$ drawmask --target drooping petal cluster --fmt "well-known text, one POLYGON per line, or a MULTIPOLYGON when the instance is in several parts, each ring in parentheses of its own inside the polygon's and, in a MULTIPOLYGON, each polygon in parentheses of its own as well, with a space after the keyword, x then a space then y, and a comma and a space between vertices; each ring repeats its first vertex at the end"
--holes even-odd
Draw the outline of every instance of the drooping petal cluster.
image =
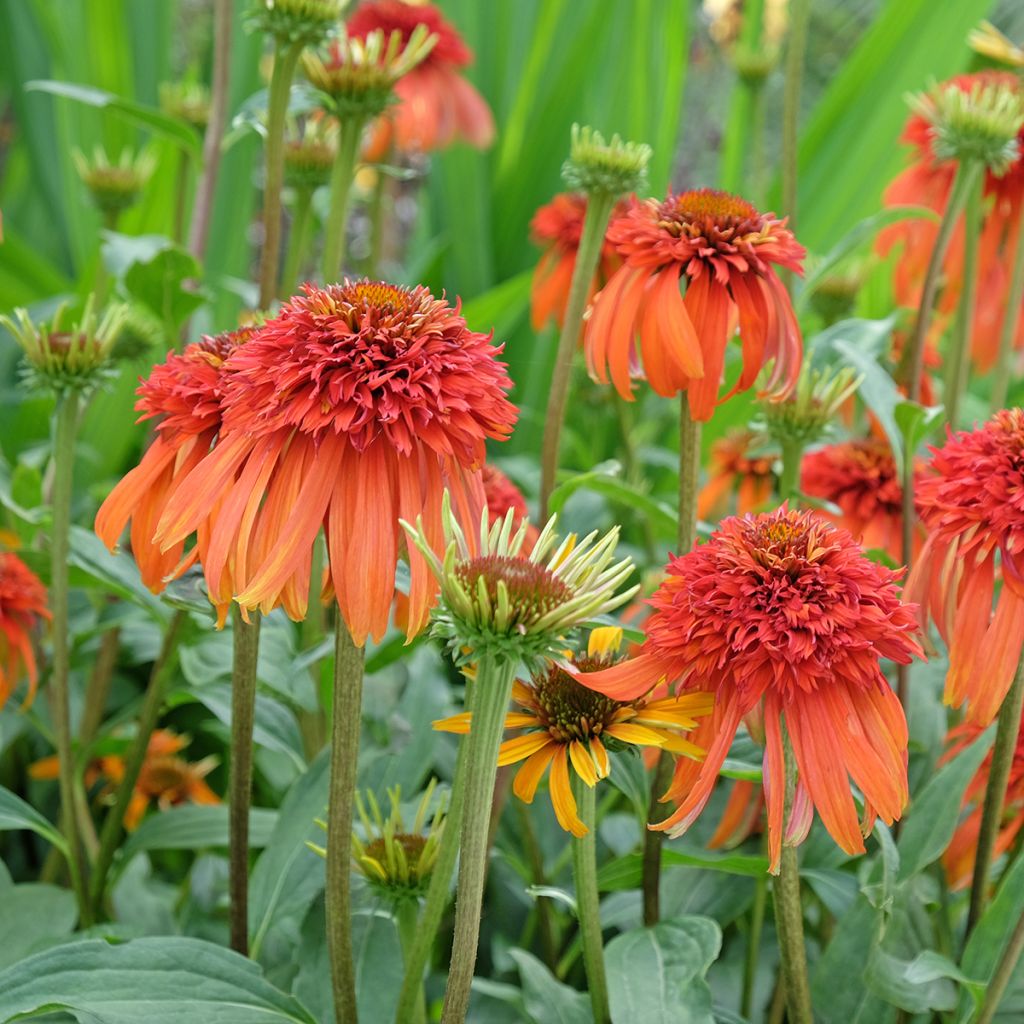
POLYGON ((787 293, 775 270, 779 266, 799 273, 805 252, 781 219, 762 214, 743 198, 711 189, 699 189, 639 203, 612 224, 607 235, 624 263, 596 298, 584 340, 590 374, 603 384, 610 380, 622 397, 632 400, 632 378, 642 370, 654 391, 667 397, 686 390, 694 419, 708 421, 718 402, 728 340, 739 329, 744 365, 727 397, 750 388, 767 362, 775 360, 766 392, 783 395, 794 386, 800 366, 802 346, 799 328, 787 293))
MULTIPOLYGON (((384 635, 393 599, 395 566, 401 553, 399 518, 422 518, 429 545, 441 547, 441 492, 450 490, 458 522, 476 524, 484 504, 480 472, 486 438, 507 438, 517 414, 505 395, 511 384, 489 336, 471 331, 458 311, 426 290, 366 281, 306 288, 228 359, 222 402, 223 426, 218 442, 175 488, 162 511, 154 537, 161 550, 171 550, 209 522, 211 535, 201 558, 211 593, 219 593, 224 573, 230 571, 240 606, 267 612, 280 604, 296 620, 305 616, 314 540, 322 528, 328 545, 330 583, 342 615, 357 643, 384 635)), ((417 550, 408 550, 411 575, 409 633, 413 636, 424 624, 437 584, 417 550)))
POLYGON ((420 24, 437 40, 427 58, 395 84, 396 103, 375 122, 363 155, 368 161, 384 160, 392 148, 402 152, 428 152, 445 148, 457 141, 464 141, 478 148, 488 147, 494 136, 493 117, 487 103, 463 75, 463 69, 472 62, 472 54, 454 26, 444 18, 440 10, 431 3, 408 3, 403 0, 370 0, 360 5, 347 22, 346 29, 350 38, 364 39, 376 30, 389 37, 396 31, 403 40, 408 39, 420 24))
MULTIPOLYGON (((587 196, 581 192, 560 193, 536 211, 530 225, 531 239, 543 250, 534 272, 531 288, 531 323, 534 330, 540 330, 551 320, 560 328, 563 320, 587 208, 587 196)), ((588 303, 592 301, 594 294, 605 285, 621 262, 607 236, 603 243, 596 273, 588 293, 588 303)), ((625 200, 613 209, 612 220, 621 215, 629 208, 625 200)))
POLYGON ((1012 682, 1024 640, 1024 410, 1001 410, 993 419, 973 431, 951 434, 942 448, 936 449, 914 493, 927 538, 908 581, 908 597, 919 604, 923 624, 932 619, 949 648, 950 661, 944 696, 946 703, 958 708, 966 704, 967 719, 984 727, 994 719, 1012 682), (998 579, 1003 580, 993 611, 998 579))
POLYGON ((708 479, 698 497, 697 516, 703 520, 717 518, 727 509, 731 492, 736 491, 736 513, 740 515, 758 511, 770 500, 774 487, 773 457, 751 453, 761 439, 750 430, 736 430, 715 441, 710 448, 708 479))
POLYGON ((686 830, 705 806, 741 720, 755 713, 762 720, 765 738, 764 773, 772 871, 777 869, 782 843, 800 843, 810 825, 814 808, 839 846, 851 854, 864 852, 862 836, 879 816, 888 823, 899 816, 907 800, 907 729, 902 707, 880 669, 881 657, 905 664, 920 653, 914 609, 900 603, 897 574, 868 560, 850 534, 812 513, 782 508, 774 512, 725 520, 709 542, 669 562, 665 581, 650 601, 654 610, 646 624, 646 641, 639 657, 599 673, 578 677, 586 684, 618 700, 634 699, 664 677, 682 691, 698 689, 715 693, 715 711, 692 736, 708 753, 702 766, 679 760, 668 796, 680 804, 660 827, 676 835, 686 830), (794 807, 783 836, 784 729, 792 745, 799 776, 794 807), (866 798, 863 820, 859 820, 850 785, 851 778, 866 798))
MULTIPOLYGON (((985 176, 986 214, 979 243, 978 266, 978 293, 985 299, 976 303, 971 333, 973 358, 982 373, 992 368, 998 351, 1000 332, 1008 298, 1010 272, 1019 237, 1021 205, 1024 201, 1024 159, 1019 154, 1005 174, 998 176, 988 171, 985 176)), ((913 149, 912 163, 893 180, 883 195, 884 206, 926 206, 941 215, 945 211, 952 189, 957 164, 951 159, 940 159, 935 152, 935 135, 929 123, 918 111, 909 115, 901 140, 913 149)), ((909 218, 887 226, 879 233, 877 247, 883 257, 898 247, 899 255, 893 270, 893 291, 897 303, 912 309, 919 305, 924 279, 938 230, 938 219, 909 218)), ((943 265, 943 286, 937 306, 940 315, 951 316, 959 303, 963 280, 964 230, 961 216, 943 265)), ((986 70, 954 77, 944 85, 967 93, 980 86, 992 85, 1019 92, 1021 80, 1011 72, 986 70)), ((1024 345, 1024 310, 1020 310, 1014 345, 1024 345)), ((1024 141, 1024 128, 1018 138, 1018 153, 1024 141)))
POLYGON ((33 644, 33 634, 40 622, 52 618, 47 606, 47 593, 42 583, 17 555, 10 552, 0 552, 0 710, 4 706, 22 679, 27 679, 29 690, 24 704, 29 705, 34 697, 38 679, 38 671, 33 644))

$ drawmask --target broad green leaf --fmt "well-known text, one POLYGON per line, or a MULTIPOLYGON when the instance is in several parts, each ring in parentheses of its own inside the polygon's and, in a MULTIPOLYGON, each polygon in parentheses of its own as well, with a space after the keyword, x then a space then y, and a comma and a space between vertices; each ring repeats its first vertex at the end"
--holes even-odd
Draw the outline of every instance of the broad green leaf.
POLYGON ((588 997, 557 980, 543 963, 525 950, 512 949, 510 955, 518 967, 522 983, 524 1004, 532 1024, 591 1024, 593 1018, 588 997))
POLYGON ((938 858, 947 847, 958 823, 964 791, 987 754, 995 728, 991 727, 954 759, 941 767, 912 801, 898 843, 900 858, 899 880, 906 880, 922 870, 938 858))
POLYGON ((47 884, 25 883, 4 888, 0 897, 3 909, 0 919, 0 970, 42 949, 64 942, 73 930, 78 917, 74 895, 70 890, 47 884))
POLYGON ((64 839, 50 821, 19 797, 5 788, 0 787, 0 831, 17 830, 31 830, 64 852, 68 850, 64 839))
POLYGON ((172 333, 203 303, 204 298, 194 290, 190 283, 200 276, 200 268, 194 257, 179 246, 169 246, 156 253, 150 261, 134 263, 126 272, 123 279, 124 287, 132 297, 149 308, 172 333))
POLYGON ((708 969, 718 956, 722 939, 720 927, 715 921, 701 917, 685 917, 620 934, 608 944, 605 951, 611 1016, 614 1021, 641 1021, 645 1024, 714 1024, 710 989, 704 979, 708 969))
POLYGON ((948 1012, 957 1006, 956 986, 945 976, 932 973, 916 973, 911 971, 912 966, 919 961, 908 962, 875 945, 871 950, 864 978, 872 991, 893 1005, 912 1013, 924 1013, 930 1011, 948 1012))
POLYGON ((923 984, 942 978, 948 978, 960 984, 969 995, 976 1006, 986 989, 983 983, 971 978, 956 964, 947 957, 933 950, 928 950, 919 954, 906 968, 904 972, 905 979, 912 984, 923 984))
POLYGON ((193 127, 180 119, 164 114, 159 110, 94 87, 67 82, 47 80, 36 80, 25 83, 26 91, 40 91, 112 112, 175 143, 191 155, 197 158, 201 155, 201 139, 193 127))
POLYGON ((83 1024, 182 1024, 188 1020, 208 1024, 255 1024, 281 1022, 316 1024, 314 1019, 297 1000, 272 986, 253 962, 218 945, 190 938, 142 938, 116 946, 96 940, 69 944, 30 957, 0 973, 0 1021, 7 1022, 31 1019, 41 1011, 66 1010, 83 1024))
MULTIPOLYGON (((688 852, 662 847, 662 868, 679 867, 699 868, 750 877, 760 877, 767 874, 768 862, 766 857, 752 854, 724 853, 696 848, 688 852)), ((640 885, 642 869, 642 854, 633 853, 607 863, 598 871, 598 884, 601 891, 615 891, 634 888, 640 885)))
POLYGON ((831 869, 802 867, 800 873, 802 881, 806 882, 835 918, 839 918, 847 912, 855 900, 859 890, 856 876, 848 872, 831 869))
POLYGON ((907 457, 912 457, 917 450, 922 440, 943 420, 944 406, 926 407, 914 402, 902 401, 895 406, 894 417, 903 439, 903 450, 907 457))
MULTIPOLYGON (((150 815, 129 837, 122 850, 124 863, 140 852, 152 850, 197 850, 209 848, 226 848, 228 844, 228 807, 224 805, 211 806, 185 804, 150 815)), ((277 822, 278 812, 270 809, 255 808, 250 811, 250 846, 257 849, 266 845, 277 822)))

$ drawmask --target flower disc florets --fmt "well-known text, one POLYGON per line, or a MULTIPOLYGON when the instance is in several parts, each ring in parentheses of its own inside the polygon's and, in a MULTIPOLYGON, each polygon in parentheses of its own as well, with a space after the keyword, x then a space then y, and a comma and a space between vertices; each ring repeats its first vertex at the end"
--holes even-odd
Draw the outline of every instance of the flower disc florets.
MULTIPOLYGON (((622 703, 586 687, 558 665, 552 664, 543 672, 533 678, 530 695, 532 708, 541 724, 554 739, 566 742, 575 739, 586 740, 603 734, 607 728, 621 719, 621 709, 641 702, 622 703)), ((578 655, 572 659, 576 670, 581 673, 597 671, 614 663, 618 659, 605 655, 598 656, 578 655)))
POLYGON ((311 46, 324 39, 337 24, 348 0, 255 0, 250 11, 249 23, 270 35, 280 43, 300 43, 311 46))
POLYGON ((614 196, 644 191, 647 180, 647 168, 652 151, 648 145, 624 141, 616 133, 607 143, 601 133, 589 127, 574 124, 572 128, 570 155, 562 169, 562 177, 569 189, 590 194, 599 192, 614 196))

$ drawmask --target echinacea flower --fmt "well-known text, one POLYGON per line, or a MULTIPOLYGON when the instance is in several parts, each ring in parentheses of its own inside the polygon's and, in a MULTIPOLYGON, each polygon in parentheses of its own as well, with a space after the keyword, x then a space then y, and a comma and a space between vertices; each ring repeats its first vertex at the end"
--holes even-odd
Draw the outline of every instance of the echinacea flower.
POLYGON ((345 26, 350 38, 363 39, 377 30, 389 35, 397 32, 403 40, 409 38, 419 25, 438 40, 427 58, 395 84, 396 101, 375 123, 364 152, 365 159, 373 161, 383 160, 393 148, 402 153, 423 153, 443 149, 457 141, 464 141, 477 148, 487 147, 494 137, 494 121, 487 103, 462 73, 472 60, 472 54, 455 27, 445 19, 437 7, 429 3, 407 3, 402 0, 368 0, 358 7, 345 26))
MULTIPOLYGON (((984 194, 989 205, 980 236, 977 271, 978 291, 986 300, 976 303, 971 335, 972 355, 980 371, 988 371, 995 362, 1010 283, 1009 268, 1018 243, 1021 205, 1024 201, 1024 158, 1020 157, 1024 126, 1019 131, 1009 167, 1001 174, 985 171, 984 194)), ((936 150, 937 135, 926 117, 917 108, 909 115, 901 140, 913 148, 913 162, 890 183, 883 196, 884 206, 914 205, 927 207, 942 215, 951 196, 957 164, 948 154, 936 150)), ((875 248, 883 256, 896 249, 900 252, 893 269, 893 292, 898 305, 917 308, 939 226, 937 219, 909 218, 885 227, 879 234, 875 248)), ((943 285, 937 311, 949 317, 959 304, 963 278, 964 230, 961 216, 943 264, 943 285)), ((988 70, 954 77, 939 87, 966 95, 977 89, 996 89, 1020 98, 1022 89, 1018 76, 1010 72, 988 70)), ((1024 342, 1024 309, 1015 332, 1015 346, 1024 342)))
POLYGON ((835 517, 826 511, 820 513, 848 531, 868 550, 882 550, 895 560, 900 560, 902 547, 902 485, 890 445, 877 437, 864 440, 852 440, 824 446, 804 455, 801 468, 801 490, 803 494, 837 505, 841 513, 835 517))
MULTIPOLYGON (((539 331, 551 320, 561 329, 589 198, 583 193, 568 192, 557 194, 551 201, 538 209, 530 223, 531 239, 544 249, 534 271, 531 288, 531 326, 539 331)), ((599 289, 603 287, 621 262, 607 237, 602 245, 597 269, 588 294, 588 304, 599 289)), ((616 205, 611 214, 613 220, 625 212, 627 206, 624 201, 616 205)))
POLYGON ((789 298, 775 267, 800 272, 805 251, 781 219, 759 213, 753 205, 736 195, 704 188, 639 203, 612 224, 606 235, 624 262, 596 298, 584 340, 590 375, 603 384, 610 380, 623 399, 633 400, 631 377, 638 372, 638 360, 653 391, 667 398, 686 390, 693 419, 707 422, 717 405, 728 340, 738 325, 744 365, 727 397, 750 388, 766 363, 775 360, 765 391, 782 396, 794 386, 801 364, 801 336, 789 298))
POLYGON ((927 538, 908 580, 908 597, 919 604, 923 624, 931 617, 950 650, 944 695, 945 703, 957 708, 965 704, 968 720, 985 727, 994 719, 1011 684, 1024 642, 1024 443, 1024 410, 1014 409, 1001 411, 978 429, 951 434, 943 447, 935 449, 915 489, 915 498, 927 538), (992 612, 998 576, 1003 580, 992 612))
MULTIPOLYGON (((96 516, 95 531, 107 547, 113 551, 127 523, 131 520, 130 544, 144 584, 155 593, 161 592, 170 578, 179 575, 199 558, 209 536, 205 528, 200 531, 200 540, 186 558, 184 538, 164 550, 154 542, 154 532, 169 498, 180 482, 201 462, 218 440, 222 424, 221 402, 225 376, 225 363, 233 351, 251 338, 256 329, 247 327, 201 340, 186 347, 183 353, 170 352, 164 363, 157 365, 137 389, 139 422, 155 419, 154 438, 137 466, 127 473, 105 499, 96 516)), ((219 626, 225 623, 232 596, 229 574, 226 587, 210 590, 210 598, 217 609, 219 626)))
MULTIPOLYGON (((357 646, 385 633, 393 597, 396 564, 401 554, 399 518, 422 519, 428 546, 441 548, 441 493, 448 488, 459 524, 477 525, 484 503, 480 472, 486 438, 506 439, 517 415, 505 394, 511 385, 490 336, 470 331, 458 310, 423 287, 405 288, 379 282, 347 282, 322 288, 309 285, 228 359, 222 402, 223 427, 217 444, 173 491, 162 512, 154 539, 168 552, 209 521, 210 541, 201 559, 211 593, 219 594, 224 573, 230 570, 236 589, 233 596, 242 607, 267 612, 281 603, 292 618, 304 617, 309 589, 313 543, 323 528, 329 557, 330 584, 345 622, 357 646)), ((409 636, 423 628, 437 584, 421 555, 413 548, 407 551, 410 568, 409 636)))
MULTIPOLYGON (((695 759, 702 757, 702 750, 682 735, 697 726, 697 720, 711 714, 713 700, 708 693, 693 693, 659 699, 642 698, 627 702, 615 701, 584 686, 558 664, 549 664, 527 682, 515 680, 511 697, 521 710, 507 714, 504 728, 517 730, 520 734, 503 742, 499 752, 498 766, 523 762, 513 781, 513 792, 527 804, 533 801, 540 780, 550 768, 550 797, 560 827, 578 837, 589 831, 579 817, 570 783, 569 768, 590 788, 612 772, 608 751, 650 746, 695 759)), ((581 674, 606 668, 616 662, 623 631, 615 627, 601 627, 591 632, 587 653, 571 658, 576 671, 581 674)), ((472 713, 467 712, 433 723, 436 730, 465 734, 471 731, 472 713)))
POLYGON ((40 622, 52 618, 47 606, 47 593, 42 583, 17 555, 10 552, 0 552, 0 709, 4 706, 22 679, 27 679, 28 689, 25 705, 31 704, 36 691, 38 672, 33 643, 33 634, 40 622))
MULTIPOLYGON (((942 857, 942 861, 950 887, 955 890, 963 888, 970 883, 973 875, 983 810, 983 806, 994 754, 990 750, 964 792, 963 809, 967 812, 959 822, 951 840, 942 857)), ((992 858, 999 857, 1011 848, 1024 825, 1024 730, 1019 730, 1014 750, 992 858)), ((947 737, 947 749, 940 760, 940 764, 948 762, 979 739, 985 728, 973 722, 963 722, 950 731, 947 737)))
POLYGON ((697 517, 703 520, 716 518, 726 509, 730 495, 736 490, 736 512, 741 515, 758 511, 770 500, 774 487, 773 456, 752 453, 765 440, 749 430, 735 430, 718 439, 710 446, 708 480, 698 496, 697 517))
POLYGON ((703 765, 680 759, 667 797, 680 804, 658 828, 677 836, 688 828, 704 807, 742 719, 756 714, 765 735, 764 774, 771 871, 777 871, 783 842, 794 846, 806 836, 815 809, 839 846, 849 854, 864 853, 863 838, 878 815, 888 823, 899 817, 908 797, 906 765, 908 735, 903 709, 880 668, 881 657, 904 664, 920 653, 914 610, 900 603, 897 574, 870 561, 850 535, 811 512, 782 508, 772 513, 726 519, 708 542, 669 562, 665 581, 652 598, 645 643, 639 657, 579 680, 617 700, 635 699, 663 678, 676 684, 678 693, 699 688, 715 694, 715 711, 693 734, 694 743, 708 748, 703 765), (788 821, 783 825, 784 733, 792 745, 797 771, 796 797, 788 821), (864 813, 859 821, 849 779, 865 795, 864 813))

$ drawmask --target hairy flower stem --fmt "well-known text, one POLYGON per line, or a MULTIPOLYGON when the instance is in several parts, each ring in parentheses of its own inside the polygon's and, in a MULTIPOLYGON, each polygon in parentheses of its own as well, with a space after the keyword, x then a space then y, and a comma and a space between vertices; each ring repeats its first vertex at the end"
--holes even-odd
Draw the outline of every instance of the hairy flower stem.
POLYGON ((1015 338, 1020 317, 1021 306, 1024 301, 1024 209, 1022 209, 1017 227, 1017 244, 1001 330, 999 350, 992 386, 990 411, 992 414, 1005 407, 1011 370, 1015 338))
POLYGON ((231 948, 244 955, 248 954, 249 819, 251 803, 253 771, 253 741, 260 620, 258 613, 251 613, 251 621, 246 622, 237 605, 233 604, 233 665, 232 674, 231 753, 229 779, 229 854, 230 936, 231 948))
POLYGON ((587 785, 574 775, 574 787, 580 820, 588 831, 581 837, 572 840, 573 856, 573 868, 579 926, 587 981, 595 1024, 607 1024, 609 1015, 597 878, 596 847, 596 800, 595 787, 587 785))
POLYGON ((125 759, 124 772, 117 789, 113 803, 105 816, 99 839, 99 847, 91 879, 90 900, 93 914, 98 917, 102 914, 109 872, 123 833, 123 822, 148 751, 149 742, 156 725, 163 702, 168 671, 185 616, 184 611, 176 610, 169 620, 158 656, 151 669, 138 719, 136 734, 125 759))
POLYGON ((338 280, 343 276, 346 254, 346 229, 350 195, 356 168, 359 144, 366 118, 359 115, 350 115, 341 119, 338 148, 331 174, 329 210, 325 230, 321 275, 325 284, 338 280))
MULTIPOLYGON (((403 956, 403 960, 407 971, 410 957, 416 945, 417 940, 419 913, 419 902, 415 899, 403 899, 395 907, 395 921, 403 956)), ((409 1013, 402 1019, 410 1024, 425 1024, 427 1018, 425 996, 422 985, 418 987, 418 998, 409 1013)))
POLYGON ((954 328, 950 338, 947 358, 945 387, 946 421, 955 430, 958 423, 961 402, 967 383, 970 356, 969 349, 977 295, 977 265, 982 216, 982 186, 979 182, 968 194, 965 205, 964 222, 964 260, 962 274, 962 291, 957 310, 954 328))
POLYGON ((74 447, 80 401, 77 391, 68 390, 57 397, 52 461, 53 466, 51 555, 52 669, 50 685, 54 736, 58 759, 60 802, 67 827, 68 871, 79 908, 80 923, 85 927, 92 923, 92 917, 86 889, 84 861, 80 838, 75 825, 75 765, 72 747, 69 688, 70 665, 68 560, 69 556, 74 454, 74 447))
POLYGON ((273 68, 268 96, 265 155, 265 170, 263 220, 264 233, 259 272, 259 305, 266 310, 277 295, 281 229, 281 195, 284 165, 284 134, 292 81, 303 46, 300 41, 276 44, 273 68))
MULTIPOLYGON (((814 1024, 805 949, 797 851, 783 840, 779 873, 773 885, 774 913, 779 944, 780 960, 789 1024, 814 1024)), ((796 785, 796 764, 787 736, 784 741, 785 772, 786 784, 784 821, 788 821, 795 795, 796 785)))
POLYGON ((84 748, 92 741, 102 721, 108 698, 113 675, 120 647, 120 626, 113 626, 103 633, 86 688, 84 707, 79 725, 79 740, 84 748))
MULTIPOLYGON (((450 799, 436 861, 419 921, 414 944, 405 954, 405 972, 396 1011, 395 1024, 405 1024, 413 1013, 422 993, 423 977, 450 895, 450 884, 458 856, 467 784, 468 740, 459 745, 450 799)), ((477 691, 475 684, 467 689, 466 710, 470 710, 477 691)))
POLYGON ((461 836, 454 937, 449 974, 442 1013, 442 1024, 462 1024, 466 1017, 478 947, 480 923, 488 856, 488 836, 498 754, 516 666, 516 660, 489 655, 482 656, 478 665, 476 704, 471 731, 463 742, 467 745, 466 775, 467 779, 461 836))
POLYGON ((975 1019, 975 1024, 992 1024, 1002 999, 1011 980, 1015 975, 1018 964, 1024 951, 1024 915, 1020 915, 994 972, 984 992, 984 1000, 975 1019))
POLYGON ((279 294, 283 298, 293 295, 297 288, 299 275, 303 265, 303 261, 308 253, 310 237, 312 192, 307 188, 296 189, 295 204, 291 224, 285 262, 279 294))
POLYGON ((965 941, 983 915, 987 901, 990 871, 998 833, 1024 705, 1024 658, 1022 658, 1012 685, 1000 709, 984 800, 977 844, 965 941))
POLYGON ((554 364, 546 414, 541 457, 541 484, 539 500, 539 522, 546 522, 549 514, 548 504, 556 482, 561 437, 574 357, 582 328, 588 293, 597 267, 607 227, 616 199, 614 194, 607 192, 593 192, 588 197, 587 206, 554 364))
POLYGON ((803 452, 803 446, 798 440, 787 439, 782 442, 782 469, 779 481, 779 497, 781 501, 788 501, 798 496, 799 490, 800 469, 803 452))
POLYGON ((365 655, 364 648, 356 646, 341 614, 336 618, 334 682, 332 708, 330 795, 328 813, 326 864, 326 902, 327 936, 336 1024, 357 1024, 357 1012, 352 934, 350 853, 361 724, 361 705, 365 655))
POLYGON ((741 1017, 751 1019, 765 910, 767 893, 767 878, 762 875, 755 879, 754 901, 751 908, 745 955, 743 981, 740 1008, 741 1017))

